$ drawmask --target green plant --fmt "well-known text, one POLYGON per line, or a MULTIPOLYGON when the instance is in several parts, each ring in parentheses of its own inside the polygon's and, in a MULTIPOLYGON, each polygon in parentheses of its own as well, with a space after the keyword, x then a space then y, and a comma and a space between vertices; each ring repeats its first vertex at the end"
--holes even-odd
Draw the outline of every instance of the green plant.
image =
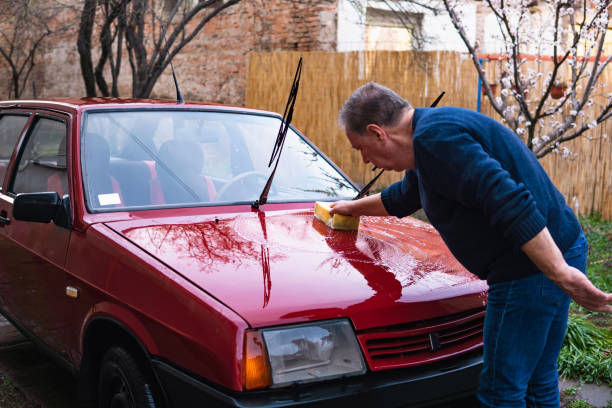
POLYGON ((575 400, 577 401, 571 401, 567 406, 567 408, 593 408, 591 405, 584 401, 580 400, 575 400))
POLYGON ((612 292, 612 221, 603 220, 598 214, 580 218, 589 246, 589 253, 587 267, 587 274, 593 283, 602 290, 608 292, 612 292))
POLYGON ((591 382, 599 384, 604 383, 612 386, 612 334, 609 329, 600 328, 588 321, 585 316, 577 315, 570 315, 568 322, 568 327, 564 343, 558 361, 558 368, 561 376, 571 378, 578 378, 586 382, 591 382))
POLYGON ((578 390, 578 388, 576 387, 569 387, 564 390, 564 394, 568 396, 575 396, 578 390))

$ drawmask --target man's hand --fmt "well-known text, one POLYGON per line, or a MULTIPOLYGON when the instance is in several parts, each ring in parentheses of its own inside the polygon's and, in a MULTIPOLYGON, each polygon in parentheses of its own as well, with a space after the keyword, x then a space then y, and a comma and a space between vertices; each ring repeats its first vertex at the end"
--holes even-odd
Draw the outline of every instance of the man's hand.
POLYGON ((345 201, 344 200, 331 203, 330 208, 331 206, 330 214, 350 215, 356 217, 363 215, 368 216, 387 216, 389 215, 384 206, 380 193, 372 195, 357 200, 345 201))
POLYGON ((612 294, 607 294, 602 291, 593 285, 587 277, 579 270, 566 264, 567 269, 560 280, 555 282, 562 289, 578 304, 590 310, 598 312, 612 312, 612 294))
POLYGON ((330 204, 330 214, 353 215, 355 208, 355 203, 358 201, 346 201, 342 200, 330 204))
POLYGON ((547 228, 545 228, 534 237, 522 246, 521 248, 534 263, 547 277, 558 285, 571 298, 578 304, 587 308, 593 311, 602 312, 612 312, 612 294, 607 294, 595 287, 581 271, 567 264, 562 254, 554 241, 547 228))

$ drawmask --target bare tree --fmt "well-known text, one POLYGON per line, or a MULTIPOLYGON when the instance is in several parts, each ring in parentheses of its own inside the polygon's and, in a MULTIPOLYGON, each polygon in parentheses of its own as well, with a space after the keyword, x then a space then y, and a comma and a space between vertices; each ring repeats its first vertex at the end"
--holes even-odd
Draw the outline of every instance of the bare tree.
POLYGON ((84 0, 82 10, 77 43, 82 73, 85 84, 87 96, 96 96, 96 85, 102 96, 118 96, 118 78, 121 66, 123 35, 125 31, 125 9, 129 0, 84 0), (99 8, 102 17, 99 32, 99 42, 101 51, 95 69, 92 58, 92 39, 96 14, 99 8), (104 76, 104 68, 109 61, 111 77, 111 91, 104 76), (115 50, 112 49, 115 44, 115 50))
POLYGON ((495 97, 485 75, 485 71, 479 59, 479 46, 469 40, 462 22, 461 3, 454 0, 442 0, 453 24, 467 48, 493 108, 516 134, 521 137, 538 158, 553 151, 568 155, 572 153, 565 147, 560 148, 561 144, 585 134, 612 116, 612 94, 606 96, 601 94, 600 78, 612 56, 603 57, 604 43, 609 17, 610 0, 539 0, 484 0, 488 10, 495 16, 499 30, 498 36, 503 48, 503 71, 500 76, 501 96, 495 97))
POLYGON ((126 53, 132 75, 132 97, 149 98, 155 84, 174 56, 198 34, 206 24, 225 10, 243 0, 84 0, 77 43, 87 96, 95 96, 98 90, 102 96, 119 96, 117 82, 121 67, 122 53, 126 53), (100 25, 99 32, 100 54, 94 69, 92 53, 92 39, 96 26, 96 22, 100 25), (107 62, 110 66, 111 85, 110 90, 104 75, 107 62))
POLYGON ((59 10, 48 2, 42 2, 34 0, 2 0, 0 4, 0 54, 5 62, 10 73, 10 83, 8 91, 8 98, 20 98, 23 93, 36 62, 36 58, 40 52, 45 39, 52 35, 54 31, 50 27, 49 23, 59 10))

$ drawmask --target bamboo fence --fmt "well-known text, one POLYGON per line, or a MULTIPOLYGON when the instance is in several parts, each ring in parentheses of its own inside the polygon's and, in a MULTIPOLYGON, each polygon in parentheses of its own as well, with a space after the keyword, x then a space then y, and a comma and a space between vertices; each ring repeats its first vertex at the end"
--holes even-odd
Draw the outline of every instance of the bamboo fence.
MULTIPOLYGON (((374 176, 370 166, 363 163, 358 152, 352 150, 343 132, 337 125, 337 115, 344 102, 355 89, 369 81, 375 81, 394 90, 414 106, 429 106, 443 90, 446 94, 438 106, 458 106, 475 110, 477 106, 478 78, 470 59, 464 54, 445 51, 426 52, 404 51, 371 51, 341 53, 314 51, 312 52, 250 52, 247 72, 246 105, 253 108, 283 112, 299 57, 305 58, 293 123, 356 182, 365 183, 374 176)), ((555 184, 578 214, 600 213, 605 219, 612 220, 612 148, 611 144, 612 120, 589 132, 588 136, 570 142, 567 146, 575 155, 570 160, 552 153, 540 160, 555 184)), ((386 171, 373 189, 380 189, 402 178, 404 174, 386 171)), ((492 63, 487 68, 487 74, 493 83, 500 73, 500 65, 492 63)), ((481 111, 489 116, 500 119, 483 96, 481 111)), ((606 71, 604 81, 607 88, 597 93, 605 95, 612 91, 612 74, 606 71)))

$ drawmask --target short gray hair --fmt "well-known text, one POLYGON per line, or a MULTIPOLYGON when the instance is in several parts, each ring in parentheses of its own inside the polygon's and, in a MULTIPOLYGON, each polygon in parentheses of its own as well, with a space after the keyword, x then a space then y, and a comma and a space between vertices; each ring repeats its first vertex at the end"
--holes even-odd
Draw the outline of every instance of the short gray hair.
POLYGON ((404 109, 411 108, 411 104, 390 89, 375 82, 370 82, 357 89, 347 100, 339 113, 339 125, 348 131, 361 135, 365 133, 365 129, 368 124, 375 124, 390 127, 395 126, 398 122, 404 109))

